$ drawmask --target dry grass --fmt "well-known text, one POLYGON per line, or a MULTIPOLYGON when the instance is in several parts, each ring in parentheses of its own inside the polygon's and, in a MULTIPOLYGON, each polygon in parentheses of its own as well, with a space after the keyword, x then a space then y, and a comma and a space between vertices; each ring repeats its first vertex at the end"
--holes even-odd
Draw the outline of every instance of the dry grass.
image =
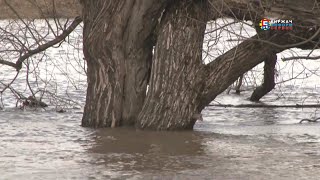
POLYGON ((76 16, 80 14, 81 10, 80 3, 79 5, 79 0, 5 0, 0 0, 0 19, 11 19, 18 18, 17 14, 22 18, 30 18, 32 19, 50 17, 66 17, 71 18, 76 16))

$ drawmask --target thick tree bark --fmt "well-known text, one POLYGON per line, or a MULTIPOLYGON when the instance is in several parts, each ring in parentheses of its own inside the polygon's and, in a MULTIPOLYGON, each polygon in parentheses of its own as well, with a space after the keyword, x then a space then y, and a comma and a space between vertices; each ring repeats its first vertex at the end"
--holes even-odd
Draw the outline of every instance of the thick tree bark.
MULTIPOLYGON (((307 33, 303 33, 308 27, 303 30, 300 26, 291 32, 297 36, 290 36, 288 32, 280 32, 273 34, 259 35, 242 43, 207 65, 202 65, 202 43, 208 14, 205 10, 209 7, 206 0, 188 0, 170 1, 170 6, 166 6, 169 0, 123 0, 119 1, 107 0, 82 0, 84 27, 84 54, 88 64, 88 89, 85 110, 82 122, 82 126, 99 127, 110 127, 136 124, 140 128, 164 130, 191 129, 203 108, 235 81, 238 77, 260 63, 267 57, 289 47, 289 43, 298 43, 293 46, 301 46, 301 39, 308 38, 317 30, 311 28, 307 33), (152 34, 157 32, 157 43, 155 49, 155 55, 151 63, 153 43, 152 34), (146 89, 149 77, 150 63, 152 67, 149 90, 146 98, 146 89), (155 32, 155 27, 161 19, 161 23, 155 32), (271 43, 280 44, 285 46, 275 46, 271 43), (258 42, 259 38, 266 42, 258 42)), ((211 13, 210 18, 216 18, 225 12, 228 16, 241 17, 238 19, 257 19, 257 13, 254 18, 247 18, 252 12, 240 10, 236 13, 230 13, 231 7, 226 7, 218 12, 211 13)), ((230 3, 241 3, 248 0, 230 0, 230 3)), ((310 46, 315 43, 309 41, 310 46)))
POLYGON ((86 102, 82 124, 83 126, 96 127, 113 127, 121 125, 132 125, 141 109, 145 98, 149 68, 150 68, 153 47, 152 36, 153 31, 162 12, 166 4, 166 0, 129 0, 125 1, 103 0, 95 0, 94 2, 89 0, 82 0, 84 28, 83 36, 84 40, 84 53, 88 66, 88 86, 86 102))
POLYGON ((156 44, 149 89, 145 103, 138 119, 137 127, 142 128, 161 130, 168 130, 191 129, 199 115, 197 109, 199 102, 199 95, 201 94, 203 77, 202 68, 202 50, 204 34, 206 26, 206 1, 184 0, 174 2, 166 11, 158 32, 157 44, 156 44))
POLYGON ((275 68, 277 60, 277 55, 275 54, 270 54, 270 56, 266 57, 265 61, 263 62, 265 63, 264 68, 264 77, 263 84, 255 89, 250 98, 251 101, 255 101, 256 102, 258 101, 264 96, 272 90, 275 86, 275 76, 274 78, 275 72, 275 68))
MULTIPOLYGON (((305 28, 297 28, 293 32, 298 37, 293 37, 287 32, 273 32, 269 31, 265 32, 260 32, 254 37, 242 43, 217 59, 205 66, 200 63, 198 66, 195 62, 200 59, 197 54, 196 44, 202 37, 194 35, 188 35, 190 29, 185 22, 200 19, 203 12, 200 9, 196 16, 193 12, 199 8, 192 7, 192 11, 187 8, 181 8, 184 2, 180 2, 171 7, 176 10, 169 9, 166 13, 166 16, 159 32, 152 70, 152 75, 150 89, 145 103, 139 117, 138 128, 144 128, 162 130, 170 130, 187 129, 192 128, 200 112, 218 95, 234 82, 240 76, 262 62, 270 56, 282 51, 290 44, 301 42, 301 38, 310 38, 311 33, 305 33, 305 28), (189 61, 188 57, 192 57, 193 61, 189 61), (180 17, 188 17, 187 20, 180 17), (186 30, 182 31, 179 27, 186 30), (173 41, 171 37, 175 37, 173 41)), ((194 29, 193 34, 204 32, 198 29, 194 29)), ((200 5, 200 1, 189 7, 200 5)), ((195 24, 200 28, 202 24, 195 24)))

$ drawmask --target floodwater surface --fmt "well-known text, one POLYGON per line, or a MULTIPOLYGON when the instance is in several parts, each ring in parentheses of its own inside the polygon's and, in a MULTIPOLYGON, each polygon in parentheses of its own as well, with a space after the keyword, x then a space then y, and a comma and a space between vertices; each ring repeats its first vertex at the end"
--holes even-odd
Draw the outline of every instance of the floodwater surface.
POLYGON ((102 129, 96 130, 80 127, 81 114, 77 112, 68 112, 63 114, 52 112, 12 112, 8 111, 0 112, 0 122, 1 126, 0 137, 0 169, 1 179, 320 179, 320 123, 307 124, 300 124, 292 119, 305 111, 300 109, 293 110, 279 109, 234 109, 218 108, 212 109, 208 108, 203 112, 205 121, 197 123, 194 131, 180 132, 158 132, 142 131, 131 129, 102 129), (291 117, 292 123, 282 117, 291 117))

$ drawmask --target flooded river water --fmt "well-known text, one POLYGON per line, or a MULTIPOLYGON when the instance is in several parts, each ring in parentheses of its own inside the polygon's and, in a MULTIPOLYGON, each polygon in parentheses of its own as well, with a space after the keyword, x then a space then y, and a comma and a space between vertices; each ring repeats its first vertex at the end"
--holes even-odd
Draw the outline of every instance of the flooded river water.
POLYGON ((264 109, 233 109, 217 108, 213 109, 207 108, 204 112, 204 121, 197 124, 194 131, 182 132, 159 132, 139 131, 132 129, 106 129, 94 130, 79 126, 82 114, 75 112, 70 112, 62 114, 53 112, 12 112, 8 111, 0 112, 0 169, 1 179, 320 179, 320 124, 298 124, 294 117, 301 116, 301 113, 308 113, 308 110, 264 109))
MULTIPOLYGON (((77 107, 69 107, 65 113, 56 113, 55 108, 60 105, 53 98, 43 97, 50 106, 47 110, 21 110, 15 107, 15 98, 9 90, 2 95, 1 106, 5 106, 0 112, 0 179, 132 179, 177 179, 181 180, 214 179, 220 180, 231 179, 284 179, 288 180, 297 179, 320 179, 320 123, 299 123, 300 119, 320 117, 318 109, 288 108, 237 108, 207 107, 202 113, 205 120, 197 123, 193 131, 181 132, 155 132, 121 128, 115 129, 100 129, 96 130, 80 126, 86 86, 85 73, 75 65, 70 68, 70 64, 74 63, 78 65, 82 63, 81 42, 71 37, 69 41, 74 41, 79 47, 62 45, 61 47, 47 51, 45 57, 52 57, 35 69, 45 70, 46 73, 38 74, 42 79, 35 83, 33 75, 29 77, 32 85, 38 89, 44 88, 60 96, 77 101, 77 107)), ((278 84, 276 89, 262 100, 263 103, 272 104, 319 103, 319 77, 315 75, 307 80, 298 78, 289 82, 278 84)), ((306 63, 302 66, 310 69, 300 69, 299 62, 291 65, 280 62, 281 54, 278 54, 280 64, 277 68, 281 73, 277 81, 284 81, 300 73, 301 76, 310 76, 318 73, 319 62, 306 63)), ((235 104, 250 103, 245 99, 250 96, 250 91, 245 91, 241 96, 224 94, 218 97, 214 103, 235 104)), ((24 69, 11 87, 27 96, 30 92, 26 88, 26 73, 24 69)), ((14 77, 15 71, 7 67, 0 66, 0 81, 7 83, 14 77)), ((81 35, 81 27, 76 32, 81 35)), ((2 26, 8 22, 0 22, 2 26)))

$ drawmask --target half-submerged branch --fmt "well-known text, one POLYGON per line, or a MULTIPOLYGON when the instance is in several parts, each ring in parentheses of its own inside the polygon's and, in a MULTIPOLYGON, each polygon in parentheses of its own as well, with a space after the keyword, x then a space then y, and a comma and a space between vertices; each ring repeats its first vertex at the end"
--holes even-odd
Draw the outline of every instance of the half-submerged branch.
POLYGON ((250 98, 250 102, 251 101, 257 102, 258 101, 264 96, 272 90, 275 86, 275 68, 277 59, 277 55, 275 54, 270 54, 270 56, 266 58, 267 59, 263 62, 265 63, 264 68, 264 77, 263 84, 255 89, 250 98))
POLYGON ((311 122, 314 123, 319 121, 320 120, 320 116, 319 118, 313 119, 303 119, 298 123, 301 123, 305 121, 307 122, 311 122))

